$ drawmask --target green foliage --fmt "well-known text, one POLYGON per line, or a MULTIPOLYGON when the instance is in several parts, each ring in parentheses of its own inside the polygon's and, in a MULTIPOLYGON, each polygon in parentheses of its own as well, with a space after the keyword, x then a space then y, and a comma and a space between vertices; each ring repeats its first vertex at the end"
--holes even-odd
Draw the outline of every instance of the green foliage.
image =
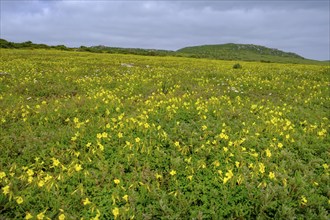
POLYGON ((34 219, 115 219, 248 219, 328 219, 330 207, 329 198, 329 106, 329 66, 312 65, 239 62, 244 68, 238 71, 232 68, 238 61, 225 61, 171 57, 160 57, 47 50, 23 50, 1 49, 0 71, 0 216, 4 219, 23 219, 27 217, 34 219))
POLYGON ((0 39, 0 48, 6 48, 19 49, 23 48, 30 49, 50 49, 67 50, 71 50, 64 45, 50 46, 49 46, 45 44, 36 44, 31 41, 28 41, 20 43, 9 42, 3 39, 0 39))
POLYGON ((82 46, 77 50, 80 51, 85 51, 97 53, 102 53, 121 54, 131 54, 149 56, 174 56, 176 52, 172 51, 162 50, 149 49, 133 48, 126 48, 110 47, 99 45, 101 46, 96 46, 88 47, 82 46))
POLYGON ((237 63, 233 65, 233 69, 241 69, 243 67, 238 63, 237 63))

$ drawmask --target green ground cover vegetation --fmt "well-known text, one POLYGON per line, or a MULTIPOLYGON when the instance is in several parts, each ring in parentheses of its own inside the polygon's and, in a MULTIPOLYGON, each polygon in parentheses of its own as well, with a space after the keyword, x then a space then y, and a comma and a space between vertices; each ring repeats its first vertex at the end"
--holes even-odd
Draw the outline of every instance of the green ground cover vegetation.
POLYGON ((233 68, 238 61, 227 61, 173 57, 161 57, 48 50, 1 49, 0 70, 0 219, 198 219, 328 219, 330 207, 329 153, 329 88, 330 82, 329 65, 282 64, 239 61, 240 68, 233 68))

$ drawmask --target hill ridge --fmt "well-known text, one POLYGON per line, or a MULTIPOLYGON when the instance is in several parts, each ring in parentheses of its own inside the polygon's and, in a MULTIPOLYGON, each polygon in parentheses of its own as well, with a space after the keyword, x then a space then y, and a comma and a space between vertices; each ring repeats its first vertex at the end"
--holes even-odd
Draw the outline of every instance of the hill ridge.
POLYGON ((281 50, 274 48, 269 48, 264 46, 252 44, 245 44, 227 43, 225 44, 212 44, 193 46, 189 46, 180 49, 176 52, 189 54, 201 57, 209 58, 224 59, 237 60, 260 61, 267 61, 271 62, 273 60, 270 58, 279 58, 294 59, 305 60, 307 59, 295 53, 291 52, 285 52, 281 50))
POLYGON ((175 51, 171 50, 152 49, 134 48, 126 48, 100 45, 87 47, 88 46, 72 47, 67 47, 64 45, 51 46, 44 44, 37 44, 30 41, 19 43, 10 42, 4 39, 0 39, 0 48, 17 49, 23 48, 28 49, 52 49, 74 51, 81 51, 99 53, 107 53, 130 54, 149 56, 173 56, 177 57, 200 58, 223 60, 248 61, 283 63, 294 63, 317 64, 327 64, 327 61, 322 61, 307 59, 295 53, 289 52, 285 52, 281 50, 273 48, 269 48, 264 46, 252 44, 227 43, 225 44, 212 44, 193 46, 184 47, 175 51))

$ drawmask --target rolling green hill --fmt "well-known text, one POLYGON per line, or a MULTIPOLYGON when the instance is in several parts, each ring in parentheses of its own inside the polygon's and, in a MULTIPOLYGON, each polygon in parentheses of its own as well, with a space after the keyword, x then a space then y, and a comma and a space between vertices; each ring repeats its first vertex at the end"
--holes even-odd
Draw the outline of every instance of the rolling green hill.
POLYGON ((239 44, 227 43, 229 44, 210 45, 206 45, 187 47, 177 50, 177 53, 181 53, 186 55, 190 55, 191 57, 204 58, 220 59, 227 60, 233 60, 256 61, 266 62, 297 63, 312 63, 316 62, 319 63, 319 61, 310 60, 303 57, 294 53, 281 51, 281 50, 269 48, 262 46, 250 44, 239 44))
POLYGON ((70 48, 63 45, 50 46, 45 44, 37 44, 30 41, 19 43, 11 42, 4 39, 0 39, 0 48, 17 49, 49 49, 85 52, 119 54, 131 54, 149 56, 170 56, 181 57, 202 58, 224 60, 251 61, 256 61, 270 63, 268 62, 277 63, 289 63, 312 64, 328 65, 330 61, 320 61, 307 59, 294 53, 281 51, 281 50, 269 48, 262 46, 250 44, 238 44, 230 43, 226 44, 194 46, 182 48, 176 51, 154 49, 132 48, 126 48, 103 46, 104 45, 86 47, 86 46, 75 47, 70 48))

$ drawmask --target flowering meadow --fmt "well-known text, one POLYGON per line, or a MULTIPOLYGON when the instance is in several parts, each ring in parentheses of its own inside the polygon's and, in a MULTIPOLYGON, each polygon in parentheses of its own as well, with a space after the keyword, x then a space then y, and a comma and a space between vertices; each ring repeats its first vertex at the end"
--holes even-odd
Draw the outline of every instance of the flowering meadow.
POLYGON ((278 64, 271 63, 240 62, 242 69, 233 69, 234 61, 110 54, 98 54, 49 50, 19 50, 1 49, 0 72, 0 219, 242 219, 328 219, 330 208, 330 181, 329 177, 330 155, 329 121, 330 117, 330 67, 325 65, 278 64))

